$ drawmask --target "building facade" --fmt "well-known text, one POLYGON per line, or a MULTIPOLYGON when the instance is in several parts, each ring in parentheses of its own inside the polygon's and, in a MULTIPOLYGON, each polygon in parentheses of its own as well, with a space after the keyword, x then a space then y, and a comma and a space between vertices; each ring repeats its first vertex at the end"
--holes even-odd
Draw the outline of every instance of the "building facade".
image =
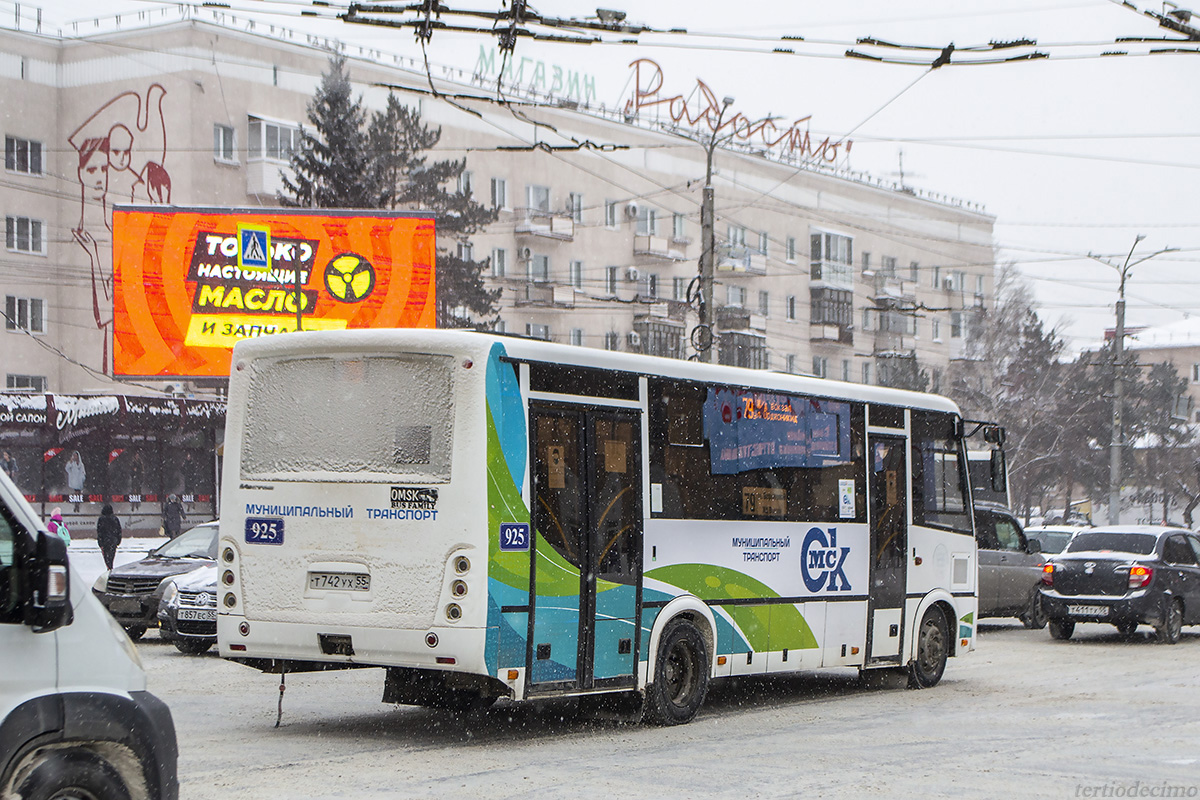
MULTIPOLYGON (((701 203, 710 152, 715 200, 714 361, 866 383, 894 383, 898 369, 917 360, 936 391, 993 292, 993 219, 976 207, 853 174, 825 152, 780 153, 732 134, 689 132, 661 109, 597 104, 588 77, 574 72, 530 81, 508 69, 497 93, 494 55, 482 51, 474 74, 438 68, 430 75, 416 60, 343 45, 274 26, 173 7, 146 14, 52 35, 18 30, 0 31, 0 91, 5 139, 4 210, 7 231, 0 278, 5 301, 5 337, 0 359, 9 391, 88 393, 121 391, 111 373, 112 297, 111 211, 116 203, 235 206, 277 206, 276 194, 310 102, 333 51, 346 55, 353 82, 369 111, 383 109, 391 91, 443 134, 430 160, 467 158, 460 188, 500 210, 497 222, 465 241, 440 241, 438 246, 489 260, 488 284, 501 290, 497 329, 568 343, 683 358, 704 355, 695 280, 702 251, 701 203)), ((126 388, 135 395, 155 389, 200 396, 223 391, 222 382, 157 377, 126 388)))

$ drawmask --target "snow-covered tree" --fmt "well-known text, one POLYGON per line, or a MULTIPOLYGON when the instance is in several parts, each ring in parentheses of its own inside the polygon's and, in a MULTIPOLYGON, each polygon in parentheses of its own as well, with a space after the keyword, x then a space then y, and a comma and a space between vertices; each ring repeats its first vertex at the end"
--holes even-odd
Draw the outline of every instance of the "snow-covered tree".
POLYGON ((383 208, 433 212, 439 245, 436 261, 437 326, 441 327, 465 327, 494 316, 500 291, 488 291, 482 279, 489 262, 473 258, 469 236, 495 220, 498 212, 475 201, 462 181, 466 159, 428 162, 427 153, 437 147, 442 131, 423 124, 419 112, 400 103, 392 94, 384 111, 367 116, 360 99, 354 99, 344 57, 334 56, 307 112, 312 129, 302 128, 300 142, 291 159, 292 177, 284 176, 280 201, 287 206, 330 208, 383 208))

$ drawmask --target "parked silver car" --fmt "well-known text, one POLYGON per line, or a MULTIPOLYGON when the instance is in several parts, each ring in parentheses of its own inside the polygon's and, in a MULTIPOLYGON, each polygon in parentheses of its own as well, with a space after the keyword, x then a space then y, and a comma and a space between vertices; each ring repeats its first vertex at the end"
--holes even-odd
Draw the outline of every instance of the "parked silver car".
POLYGON ((1045 627, 1047 620, 1042 610, 1039 591, 1045 559, 1040 552, 1040 542, 1027 538, 1015 516, 1002 506, 985 503, 975 503, 976 534, 979 562, 978 585, 979 617, 1019 617, 1026 627, 1037 629, 1045 627))

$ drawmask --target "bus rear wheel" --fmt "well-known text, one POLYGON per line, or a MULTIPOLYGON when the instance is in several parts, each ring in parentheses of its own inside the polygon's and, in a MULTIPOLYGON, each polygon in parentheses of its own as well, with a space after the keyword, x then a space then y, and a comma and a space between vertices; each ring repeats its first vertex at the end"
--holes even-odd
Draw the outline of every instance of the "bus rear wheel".
POLYGON ((949 634, 945 615, 936 607, 927 610, 917 631, 916 655, 910 665, 908 687, 913 689, 930 688, 939 682, 943 674, 949 654, 949 634))
POLYGON ((660 640, 654 671, 654 680, 646 689, 643 714, 646 721, 661 725, 675 725, 690 722, 697 714, 706 695, 710 670, 709 657, 704 639, 693 624, 683 619, 669 623, 660 640))

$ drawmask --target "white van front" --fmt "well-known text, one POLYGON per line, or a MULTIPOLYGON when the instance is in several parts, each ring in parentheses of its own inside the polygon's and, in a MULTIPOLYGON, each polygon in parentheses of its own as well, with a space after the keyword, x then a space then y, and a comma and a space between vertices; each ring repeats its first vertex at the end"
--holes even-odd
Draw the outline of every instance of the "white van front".
POLYGON ((65 541, 46 531, 34 512, 6 476, 0 472, 0 798, 81 797, 175 800, 178 796, 176 736, 168 706, 146 690, 146 678, 136 649, 119 625, 70 569, 65 541))

